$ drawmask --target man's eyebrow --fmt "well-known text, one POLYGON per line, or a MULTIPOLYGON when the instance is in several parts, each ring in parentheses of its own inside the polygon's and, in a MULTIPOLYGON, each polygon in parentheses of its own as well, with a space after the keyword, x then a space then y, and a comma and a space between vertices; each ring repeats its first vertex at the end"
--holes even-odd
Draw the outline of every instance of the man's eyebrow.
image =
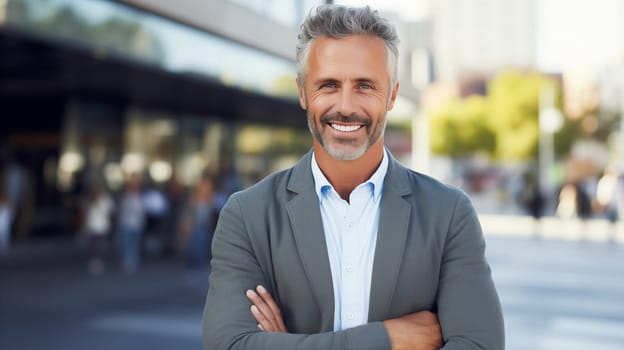
MULTIPOLYGON (((341 82, 337 79, 333 78, 319 78, 315 80, 314 79, 314 84, 334 83, 338 83, 341 82)), ((379 81, 377 80, 372 78, 360 77, 361 78, 356 78, 352 80, 359 83, 368 83, 375 84, 379 81)))
POLYGON ((371 78, 367 78, 361 77, 363 78, 356 78, 355 81, 358 82, 363 83, 367 83, 376 84, 378 81, 375 79, 371 78))
POLYGON ((314 82, 315 85, 329 83, 336 83, 340 82, 336 79, 332 78, 317 78, 319 79, 315 79, 314 82))

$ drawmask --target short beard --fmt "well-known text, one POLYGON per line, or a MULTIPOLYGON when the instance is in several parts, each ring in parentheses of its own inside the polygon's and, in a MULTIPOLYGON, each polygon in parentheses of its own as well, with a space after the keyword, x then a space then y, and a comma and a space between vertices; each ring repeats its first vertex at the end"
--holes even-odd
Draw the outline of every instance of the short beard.
POLYGON ((321 117, 319 122, 320 124, 318 128, 315 127, 313 119, 307 112, 308 126, 310 131, 314 139, 318 141, 319 143, 331 157, 337 160, 346 161, 355 160, 363 156, 370 147, 380 139, 384 135, 387 119, 385 115, 384 118, 383 125, 381 125, 381 131, 377 134, 377 130, 373 130, 372 136, 376 139, 367 138, 366 144, 359 146, 355 146, 349 147, 352 141, 339 141, 339 147, 335 147, 324 142, 321 133, 322 126, 327 124, 332 121, 345 122, 355 122, 363 124, 363 127, 370 128, 372 126, 372 122, 370 118, 358 115, 354 115, 346 117, 336 114, 325 115, 321 117))

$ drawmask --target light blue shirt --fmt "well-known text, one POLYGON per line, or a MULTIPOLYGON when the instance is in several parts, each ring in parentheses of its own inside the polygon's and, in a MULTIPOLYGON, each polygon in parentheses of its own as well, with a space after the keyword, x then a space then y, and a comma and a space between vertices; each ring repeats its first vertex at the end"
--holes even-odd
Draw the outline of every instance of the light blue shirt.
POLYGON ((375 173, 365 182, 357 186, 350 195, 349 202, 343 200, 331 185, 320 169, 313 155, 311 163, 315 186, 319 201, 331 271, 333 284, 335 306, 334 313, 334 331, 351 328, 368 322, 368 317, 372 270, 376 243, 383 184, 388 168, 388 157, 384 149, 382 161, 375 173))

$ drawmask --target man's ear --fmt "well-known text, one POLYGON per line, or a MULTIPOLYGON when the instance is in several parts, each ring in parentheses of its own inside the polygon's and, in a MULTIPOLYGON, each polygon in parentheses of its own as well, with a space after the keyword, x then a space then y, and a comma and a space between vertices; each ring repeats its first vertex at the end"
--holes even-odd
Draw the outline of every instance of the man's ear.
POLYGON ((399 81, 397 80, 391 92, 387 110, 389 111, 393 109, 398 93, 399 87, 399 81))
POLYGON ((303 110, 307 110, 307 103, 304 92, 304 87, 300 80, 298 78, 296 79, 298 94, 300 105, 303 110))

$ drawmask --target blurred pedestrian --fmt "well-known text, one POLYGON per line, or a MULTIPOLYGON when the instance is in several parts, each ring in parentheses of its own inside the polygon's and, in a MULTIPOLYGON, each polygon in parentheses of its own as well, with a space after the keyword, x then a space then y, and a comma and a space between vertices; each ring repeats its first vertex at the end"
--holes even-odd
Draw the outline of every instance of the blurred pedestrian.
POLYGON ((214 182, 212 178, 204 175, 196 186, 184 211, 184 228, 186 243, 187 261, 191 269, 201 269, 211 258, 211 254, 210 250, 212 241, 215 219, 215 195, 214 182))
POLYGON ((122 267, 124 272, 131 273, 136 272, 139 266, 141 250, 141 239, 145 223, 145 209, 141 192, 141 183, 138 174, 131 174, 127 180, 124 191, 119 201, 118 222, 118 235, 117 239, 120 244, 122 259, 122 267))
POLYGON ((576 191, 576 201, 577 217, 583 221, 585 221, 591 218, 593 213, 591 202, 592 197, 590 193, 589 186, 591 185, 585 185, 591 183, 588 181, 581 181, 574 184, 576 191))
POLYGON ((564 183, 559 191, 558 202, 556 212, 558 216, 564 219, 573 219, 576 215, 576 187, 571 183, 568 182, 564 183))
POLYGON ((111 197, 105 192, 101 186, 95 185, 90 189, 85 209, 85 213, 84 230, 87 236, 89 250, 88 269, 91 274, 98 275, 104 272, 105 268, 105 259, 108 248, 108 240, 112 224, 112 218, 115 206, 111 197))
POLYGON ((7 160, 4 160, 3 179, 0 185, 3 189, 9 205, 10 223, 11 230, 13 230, 16 237, 22 236, 27 232, 32 221, 32 213, 34 209, 34 203, 33 188, 31 178, 28 176, 27 171, 22 165, 17 162, 11 153, 4 156, 7 160))
POLYGON ((596 194, 596 210, 605 216, 611 225, 610 240, 614 242, 617 231, 617 222, 619 218, 619 204, 622 191, 622 187, 620 183, 617 171, 612 167, 608 167, 598 182, 596 194))
POLYGON ((539 223, 544 211, 545 205, 545 199, 536 176, 531 172, 526 172, 523 176, 523 185, 519 197, 519 201, 525 210, 533 219, 533 233, 536 238, 539 234, 539 223))
POLYGON ((7 255, 9 251, 11 228, 12 215, 11 212, 11 206, 9 200, 9 198, 3 185, 3 176, 0 176, 0 255, 7 255))
POLYGON ((568 219, 575 219, 580 221, 581 234, 585 236, 587 229, 587 221, 592 215, 592 209, 591 200, 580 181, 567 181, 561 188, 559 195, 559 201, 557 207, 557 213, 561 218, 568 219))
POLYGON ((171 256, 175 254, 178 250, 177 239, 180 235, 181 225, 181 218, 185 203, 185 190, 174 173, 167 183, 165 193, 168 204, 168 208, 164 216, 162 233, 163 245, 163 254, 171 256))
POLYGON ((166 214, 169 209, 169 201, 163 189, 152 181, 143 192, 143 200, 145 212, 145 226, 143 242, 146 253, 152 253, 153 255, 162 253, 163 247, 164 246, 163 231, 165 227, 166 214))

